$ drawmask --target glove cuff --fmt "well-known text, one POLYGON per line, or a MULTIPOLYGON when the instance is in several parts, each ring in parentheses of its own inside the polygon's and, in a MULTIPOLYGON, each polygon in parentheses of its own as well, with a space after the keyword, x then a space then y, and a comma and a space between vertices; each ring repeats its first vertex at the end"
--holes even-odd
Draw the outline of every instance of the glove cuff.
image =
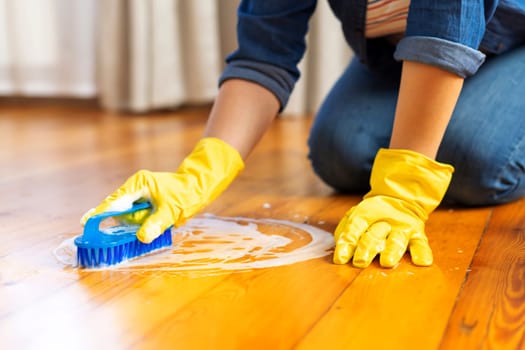
POLYGON ((236 149, 225 142, 217 138, 208 137, 202 139, 198 142, 193 150, 184 160, 178 169, 175 175, 183 185, 178 189, 179 193, 173 195, 175 196, 186 198, 184 205, 179 207, 183 211, 181 217, 182 221, 175 223, 178 227, 183 220, 190 217, 211 202, 221 194, 244 168, 244 163, 239 153, 236 149))
POLYGON ((429 214, 438 206, 443 198, 450 183, 454 169, 451 165, 440 163, 414 151, 397 149, 380 149, 376 155, 370 179, 371 190, 365 197, 380 195, 392 197, 403 200, 408 205, 412 206, 411 210, 423 220, 427 219, 429 214))
POLYGON ((219 138, 211 137, 204 137, 196 145, 192 153, 192 155, 196 153, 203 154, 207 154, 210 164, 215 161, 220 162, 222 166, 230 172, 232 172, 236 175, 244 169, 244 162, 239 152, 235 148, 219 138))

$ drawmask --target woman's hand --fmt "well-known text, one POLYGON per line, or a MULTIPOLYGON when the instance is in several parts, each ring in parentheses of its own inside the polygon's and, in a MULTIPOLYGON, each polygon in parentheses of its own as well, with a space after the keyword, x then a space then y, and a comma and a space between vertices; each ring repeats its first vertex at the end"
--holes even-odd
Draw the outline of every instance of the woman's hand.
POLYGON ((384 267, 393 267, 400 261, 408 246, 414 265, 427 266, 432 265, 433 257, 424 229, 428 216, 440 203, 449 185, 453 171, 453 166, 439 163, 421 154, 409 150, 381 149, 375 159, 370 180, 371 190, 358 205, 349 210, 339 224, 335 232, 336 248, 333 259, 335 264, 345 264, 351 260, 354 266, 363 268, 369 266, 377 254, 380 254, 380 265, 384 267))
POLYGON ((218 138, 207 137, 200 141, 189 156, 185 158, 178 170, 174 173, 160 172, 153 172, 142 170, 134 174, 118 189, 104 200, 100 205, 86 213, 81 220, 82 225, 92 216, 106 211, 123 210, 131 207, 134 202, 146 200, 151 202, 153 211, 140 211, 122 217, 122 221, 140 223, 141 227, 137 232, 137 238, 146 244, 152 241, 172 225, 179 226, 203 208, 222 193, 244 167, 244 163, 237 150, 218 138))

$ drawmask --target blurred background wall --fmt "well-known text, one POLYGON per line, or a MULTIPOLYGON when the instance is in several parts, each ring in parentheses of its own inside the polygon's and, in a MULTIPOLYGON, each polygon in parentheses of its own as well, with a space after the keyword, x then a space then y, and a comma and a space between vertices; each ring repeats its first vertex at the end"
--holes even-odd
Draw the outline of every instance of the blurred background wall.
MULTIPOLYGON (((210 103, 217 93, 217 81, 223 67, 224 57, 236 47, 236 8, 240 0, 0 0, 0 96, 95 98, 103 108, 119 111, 146 112, 158 109, 173 109, 182 105, 210 103)), ((310 24, 307 53, 300 64, 302 74, 284 114, 302 114, 314 112, 333 83, 348 63, 351 53, 344 41, 339 24, 332 14, 326 2, 321 0, 310 24)))

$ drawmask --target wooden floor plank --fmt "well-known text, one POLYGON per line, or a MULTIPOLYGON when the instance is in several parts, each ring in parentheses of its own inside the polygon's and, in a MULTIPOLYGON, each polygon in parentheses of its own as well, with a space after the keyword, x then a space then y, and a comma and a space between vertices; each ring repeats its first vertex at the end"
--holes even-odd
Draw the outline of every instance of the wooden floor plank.
POLYGON ((435 264, 428 268, 413 267, 405 255, 404 261, 394 269, 381 269, 376 262, 369 268, 361 271, 359 275, 300 344, 299 348, 312 349, 321 348, 324 343, 327 348, 342 349, 435 349, 438 345, 444 328, 462 282, 484 228, 490 209, 477 209, 479 210, 456 211, 453 216, 446 210, 439 210, 431 217, 428 230, 435 257, 435 264), (454 225, 459 221, 463 225, 454 225))
POLYGON ((496 208, 490 223, 483 237, 452 314, 442 344, 442 348, 447 349, 459 348, 464 349, 525 349, 525 199, 521 201, 496 208))
MULTIPOLYGON (((202 134, 208 107, 148 115, 120 115, 102 112, 92 107, 0 107, 0 182, 3 205, 0 212, 0 348, 79 348, 208 348, 337 349, 360 348, 405 349, 468 348, 523 348, 525 254, 523 233, 524 201, 496 208, 452 209, 442 208, 432 215, 427 225, 427 231, 436 259, 431 268, 417 268, 410 263, 408 256, 395 269, 381 269, 376 261, 365 270, 331 264, 331 255, 286 266, 209 275, 187 275, 164 271, 108 271, 90 272, 64 267, 52 252, 64 240, 82 233, 78 220, 85 210, 94 205, 138 169, 174 170, 202 134)), ((276 219, 308 224, 331 233, 347 209, 359 202, 359 196, 336 194, 315 176, 308 161, 306 141, 312 119, 278 119, 247 161, 245 169, 231 187, 204 211, 221 216, 276 219)))
POLYGON ((136 278, 124 273, 106 273, 99 274, 90 273, 76 283, 71 283, 43 297, 12 315, 8 315, 0 332, 0 345, 4 342, 10 346, 4 348, 39 348, 41 343, 62 348, 63 337, 77 344, 70 336, 75 335, 79 340, 88 339, 87 343, 77 345, 80 350, 89 346, 125 348, 134 342, 138 342, 153 327, 157 327, 162 321, 207 290, 226 278, 228 275, 213 276, 197 279, 182 278, 175 276, 146 273, 136 278), (42 323, 42 318, 47 321, 42 323))
POLYGON ((234 275, 194 302, 170 317, 166 322, 155 329, 142 344, 148 348, 163 348, 176 343, 182 348, 202 349, 211 348, 220 343, 222 348, 229 349, 261 348, 282 349, 290 348, 315 322, 320 314, 324 313, 345 287, 359 272, 355 269, 350 269, 345 266, 334 266, 325 259, 321 262, 316 260, 274 269, 234 275), (315 286, 325 286, 316 289, 315 286))

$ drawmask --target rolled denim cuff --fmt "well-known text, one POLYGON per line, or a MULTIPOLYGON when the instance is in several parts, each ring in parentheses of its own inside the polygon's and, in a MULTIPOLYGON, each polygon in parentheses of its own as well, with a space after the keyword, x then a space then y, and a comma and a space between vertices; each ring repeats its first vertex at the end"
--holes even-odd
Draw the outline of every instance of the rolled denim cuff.
POLYGON ((428 64, 439 67, 456 74, 464 78, 471 76, 475 73, 485 60, 485 55, 479 51, 459 43, 439 38, 420 36, 410 36, 402 39, 398 44, 394 54, 394 58, 399 61, 404 60, 414 61, 428 64))
POLYGON ((260 62, 245 60, 236 60, 228 63, 219 80, 219 86, 225 81, 229 79, 241 79, 250 81, 258 84, 266 88, 276 96, 280 103, 280 111, 283 110, 287 103, 296 80, 282 68, 272 65, 260 62))

